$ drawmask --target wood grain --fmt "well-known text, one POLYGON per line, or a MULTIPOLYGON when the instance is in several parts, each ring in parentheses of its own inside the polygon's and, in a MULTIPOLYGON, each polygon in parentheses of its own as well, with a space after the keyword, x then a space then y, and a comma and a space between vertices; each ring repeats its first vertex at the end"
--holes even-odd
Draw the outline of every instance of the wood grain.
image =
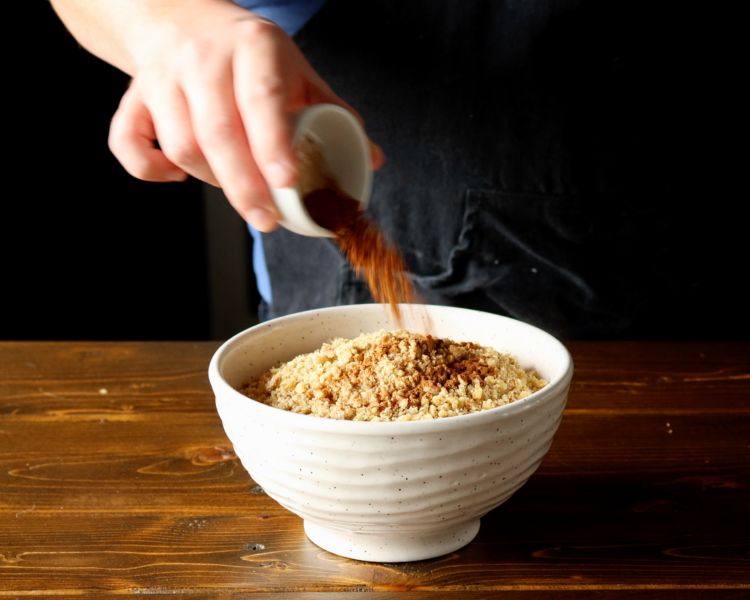
POLYGON ((205 371, 215 343, 0 343, 0 596, 139 594, 220 598, 225 597, 344 598, 352 591, 371 591, 367 598, 486 598, 497 592, 538 598, 579 597, 666 598, 697 597, 738 598, 750 595, 750 530, 746 516, 750 500, 750 343, 610 343, 578 342, 569 345, 577 368, 564 421, 540 470, 512 499, 483 519, 479 537, 467 547, 443 558, 407 564, 372 564, 340 558, 317 548, 304 537, 301 521, 277 505, 252 482, 235 457, 216 414, 205 371))

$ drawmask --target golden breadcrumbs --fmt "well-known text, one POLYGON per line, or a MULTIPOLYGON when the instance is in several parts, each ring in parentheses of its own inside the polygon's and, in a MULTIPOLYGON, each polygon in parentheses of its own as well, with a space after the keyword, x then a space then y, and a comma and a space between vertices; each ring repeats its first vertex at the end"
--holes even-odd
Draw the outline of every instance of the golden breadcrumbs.
POLYGON ((449 417, 494 408, 525 397, 545 386, 546 382, 533 371, 521 368, 514 357, 474 343, 458 342, 402 331, 392 332, 381 331, 361 335, 353 339, 338 338, 326 343, 317 351, 299 356, 267 371, 241 389, 244 394, 271 406, 300 413, 338 419, 380 421, 413 420, 449 417))

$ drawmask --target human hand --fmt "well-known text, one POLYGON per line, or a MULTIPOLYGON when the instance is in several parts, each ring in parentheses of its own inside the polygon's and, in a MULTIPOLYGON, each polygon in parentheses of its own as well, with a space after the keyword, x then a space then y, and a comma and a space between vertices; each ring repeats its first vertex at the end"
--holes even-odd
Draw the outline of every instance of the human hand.
MULTIPOLYGON (((158 20, 133 31, 133 80, 113 118, 109 138, 110 149, 128 172, 138 178, 150 181, 181 181, 190 175, 222 188, 230 202, 240 215, 258 230, 269 231, 276 228, 279 216, 270 195, 269 187, 287 187, 296 181, 298 164, 291 146, 291 115, 306 106, 318 103, 334 103, 357 113, 331 90, 310 65, 291 39, 275 25, 223 0, 200 0, 183 6, 178 19, 158 20)), ((383 162, 382 152, 373 144, 373 164, 377 169, 383 162)))

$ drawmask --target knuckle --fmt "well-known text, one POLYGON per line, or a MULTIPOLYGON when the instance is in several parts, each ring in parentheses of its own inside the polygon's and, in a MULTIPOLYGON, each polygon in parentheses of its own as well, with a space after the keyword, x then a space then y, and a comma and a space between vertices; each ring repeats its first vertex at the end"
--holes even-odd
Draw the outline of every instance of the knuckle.
POLYGON ((251 83, 247 91, 248 96, 247 101, 252 102, 282 99, 285 95, 286 87, 282 77, 274 75, 268 75, 255 78, 251 83))
POLYGON ((107 140, 109 150, 117 157, 126 144, 126 137, 124 134, 122 126, 119 125, 119 122, 116 118, 112 120, 107 140))
POLYGON ((214 118, 211 122, 207 123, 202 134, 205 144, 212 146, 223 145, 229 142, 233 142, 239 138, 240 130, 239 124, 235 119, 227 118, 214 118))
POLYGON ((194 139, 186 137, 181 139, 174 139, 162 144, 162 149, 169 160, 175 164, 182 167, 190 167, 195 165, 202 160, 202 154, 197 144, 194 139))
POLYGON ((264 195, 265 190, 261 188, 256 184, 250 180, 234 181, 232 184, 225 187, 225 191, 227 192, 227 196, 232 202, 235 207, 244 211, 254 207, 259 207, 263 205, 264 195))
POLYGON ((204 64, 213 54, 214 48, 214 42, 208 37, 196 36, 188 39, 182 42, 178 50, 178 55, 183 64, 188 65, 204 64))
POLYGON ((279 29, 273 22, 261 18, 243 19, 238 25, 239 30, 249 38, 256 40, 259 38, 276 38, 279 34, 279 29))
POLYGON ((108 139, 108 146, 111 152, 129 174, 136 178, 145 180, 150 179, 153 169, 153 165, 147 156, 146 157, 134 144, 130 130, 124 126, 121 119, 117 119, 117 114, 113 119, 109 132, 108 139))
POLYGON ((124 158, 133 153, 130 149, 134 149, 136 145, 133 138, 133 132, 126 124, 123 119, 117 117, 117 114, 113 119, 109 131, 107 141, 108 147, 112 154, 122 163, 124 158))

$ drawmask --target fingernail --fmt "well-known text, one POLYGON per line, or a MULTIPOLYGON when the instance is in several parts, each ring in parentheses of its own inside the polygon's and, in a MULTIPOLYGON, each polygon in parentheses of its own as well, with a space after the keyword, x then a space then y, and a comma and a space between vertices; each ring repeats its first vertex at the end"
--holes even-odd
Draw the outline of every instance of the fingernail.
POLYGON ((279 161, 268 164, 266 170, 266 174, 268 179, 268 183, 273 187, 287 187, 293 185, 295 174, 294 168, 287 163, 279 161))
POLYGON ((261 208, 252 208, 245 214, 245 220, 248 222, 259 231, 268 232, 274 230, 277 225, 277 217, 269 211, 261 208))
POLYGON ((375 143, 371 140, 369 140, 369 144, 371 152, 373 167, 377 168, 382 165, 385 161, 385 155, 382 149, 379 145, 375 143))

